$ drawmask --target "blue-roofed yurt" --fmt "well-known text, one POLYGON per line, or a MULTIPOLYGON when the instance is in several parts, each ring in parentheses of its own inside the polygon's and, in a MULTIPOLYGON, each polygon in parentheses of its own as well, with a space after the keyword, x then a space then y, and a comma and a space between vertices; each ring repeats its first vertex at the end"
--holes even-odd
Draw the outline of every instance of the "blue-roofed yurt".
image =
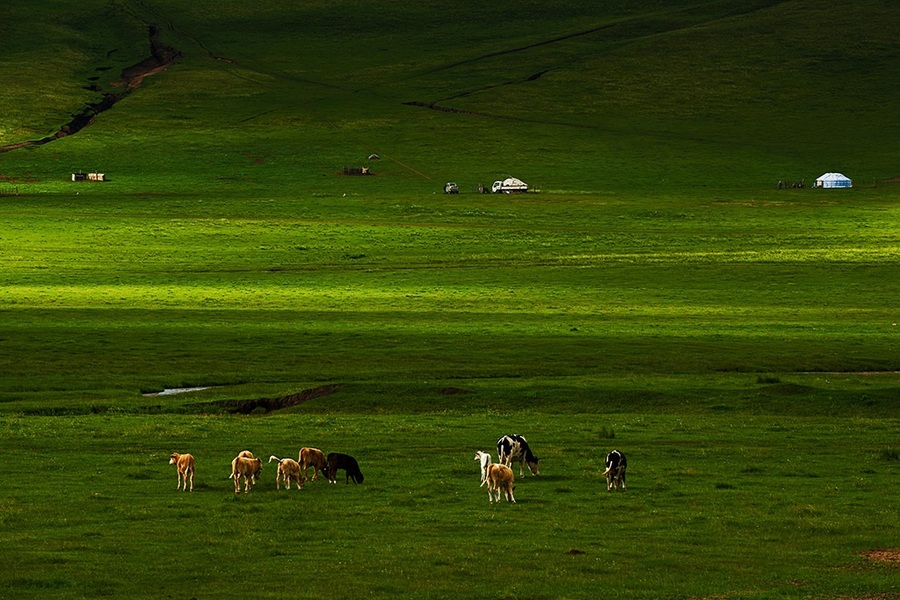
POLYGON ((816 179, 815 187, 820 188, 848 188, 852 187, 852 181, 841 173, 826 173, 816 179))

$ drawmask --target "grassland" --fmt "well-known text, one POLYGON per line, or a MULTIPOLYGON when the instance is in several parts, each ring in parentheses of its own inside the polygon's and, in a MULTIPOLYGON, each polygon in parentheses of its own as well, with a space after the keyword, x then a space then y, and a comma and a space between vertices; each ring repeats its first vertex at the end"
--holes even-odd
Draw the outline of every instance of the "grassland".
POLYGON ((0 25, 0 146, 51 136, 85 105, 116 91, 121 70, 146 58, 148 24, 183 55, 73 136, 0 154, 0 449, 11 460, 0 508, 1 594, 19 598, 81 597, 828 598, 899 598, 896 561, 869 560, 867 551, 898 548, 899 249, 897 172, 900 14, 891 2, 606 2, 594 8, 560 0, 516 7, 346 2, 259 5, 206 1, 16 2, 0 25), (305 444, 357 455, 367 479, 360 487, 310 482, 302 492, 276 492, 271 464, 254 492, 235 498, 226 475, 238 450, 292 457, 305 444), (526 434, 542 461, 542 476, 518 481, 516 505, 488 505, 472 456, 511 431, 526 434), (627 453, 631 467, 629 492, 607 495, 598 479, 603 455, 615 446, 627 453), (191 451, 198 459, 197 491, 176 493, 168 454, 191 451), (853 190, 776 189, 776 180, 810 181, 827 170, 853 177, 853 190), (474 189, 508 174, 540 186, 540 194, 480 195, 474 189), (273 412, 263 402, 325 387, 330 392, 273 412), (76 184, 67 179, 74 170, 107 172, 104 184, 76 184), (144 394, 191 385, 210 389, 168 397, 144 394), (371 166, 374 177, 342 177, 342 166, 371 166), (440 194, 447 180, 460 182, 459 196, 440 194))

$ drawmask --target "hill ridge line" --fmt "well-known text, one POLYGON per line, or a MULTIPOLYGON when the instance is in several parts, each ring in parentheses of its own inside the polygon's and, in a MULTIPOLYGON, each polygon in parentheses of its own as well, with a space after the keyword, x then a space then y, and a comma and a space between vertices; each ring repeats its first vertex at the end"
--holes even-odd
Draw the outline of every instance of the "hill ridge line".
MULTIPOLYGON (((627 24, 638 22, 646 20, 647 15, 629 17, 587 29, 516 47, 492 52, 430 69, 421 72, 416 76, 427 75, 492 58, 505 55, 512 54, 593 34, 604 30, 611 29, 627 24)), ((735 3, 736 8, 711 21, 700 22, 706 24, 723 19, 759 11, 780 4, 789 0, 757 0, 749 6, 743 2, 735 3)), ((654 32, 648 35, 659 35, 665 33, 669 33, 696 26, 699 23, 692 23, 654 32)), ((685 8, 671 10, 672 14, 689 13, 697 8, 697 5, 685 8)), ((631 42, 649 36, 643 35, 629 39, 619 43, 631 42)), ((671 11, 661 11, 667 13, 671 11)))

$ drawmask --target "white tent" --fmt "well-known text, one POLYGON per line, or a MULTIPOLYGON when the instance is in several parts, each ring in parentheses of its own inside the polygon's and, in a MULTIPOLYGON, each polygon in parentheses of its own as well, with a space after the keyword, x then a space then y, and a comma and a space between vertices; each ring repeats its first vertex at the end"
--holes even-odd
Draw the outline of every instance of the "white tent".
POLYGON ((852 187, 852 181, 841 173, 826 173, 816 179, 815 187, 820 188, 848 188, 852 187))

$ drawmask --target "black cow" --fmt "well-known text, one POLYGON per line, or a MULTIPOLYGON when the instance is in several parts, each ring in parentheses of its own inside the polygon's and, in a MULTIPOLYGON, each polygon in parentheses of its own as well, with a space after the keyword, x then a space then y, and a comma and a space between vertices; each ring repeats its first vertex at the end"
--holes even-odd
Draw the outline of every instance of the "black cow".
POLYGON ((626 475, 627 461, 625 455, 618 450, 614 450, 606 456, 606 469, 602 476, 606 476, 608 491, 621 489, 625 491, 626 487, 625 483, 626 475))
POLYGON ((364 477, 360 470, 357 460, 351 456, 339 453, 330 453, 327 457, 327 464, 323 472, 328 480, 332 483, 336 483, 337 471, 341 469, 345 470, 346 476, 346 484, 352 478, 356 484, 362 484, 364 477))
POLYGON ((497 445, 499 463, 508 466, 514 461, 518 462, 520 466, 520 477, 524 477, 524 465, 526 464, 533 475, 539 475, 539 460, 532 452, 526 440, 523 436, 514 434, 504 436, 498 440, 497 445))

